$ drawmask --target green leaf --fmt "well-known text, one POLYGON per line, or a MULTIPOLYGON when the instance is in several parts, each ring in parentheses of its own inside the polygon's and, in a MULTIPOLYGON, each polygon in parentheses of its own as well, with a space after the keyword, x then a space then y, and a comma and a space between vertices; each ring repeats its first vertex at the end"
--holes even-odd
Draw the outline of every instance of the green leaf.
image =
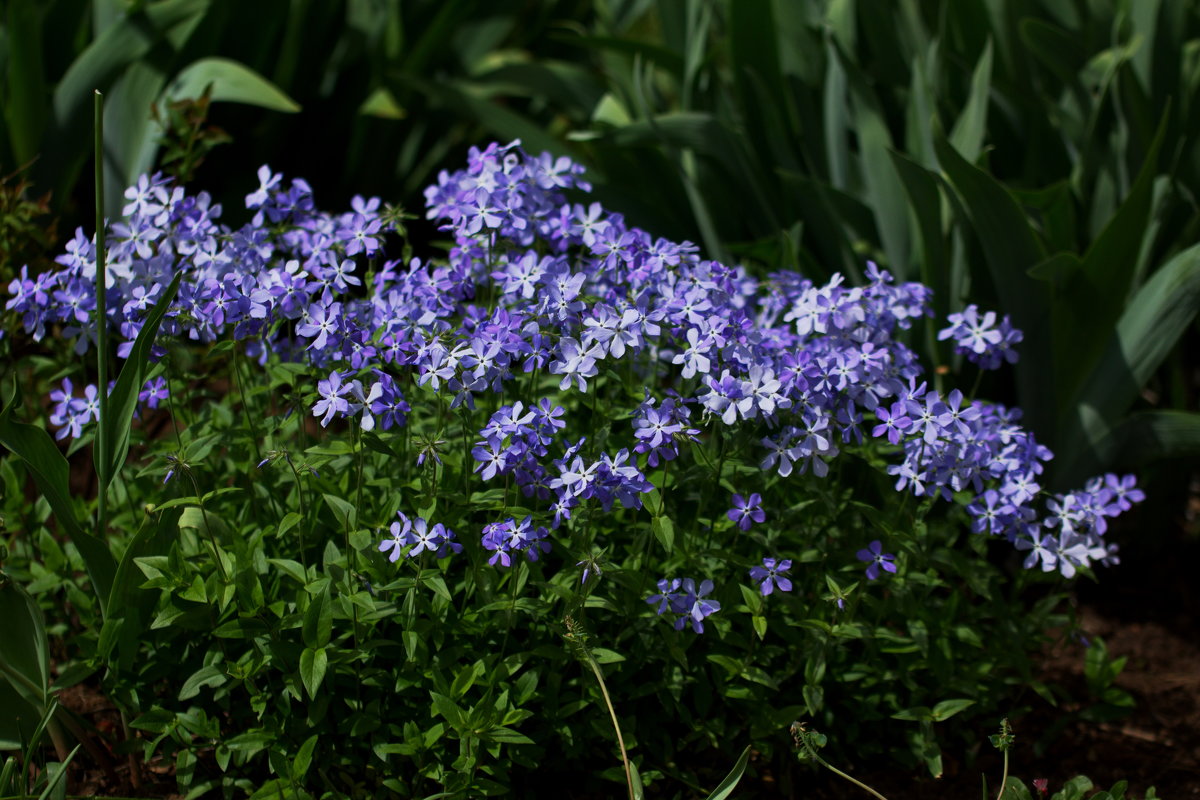
POLYGON ((943 721, 959 713, 972 705, 974 705, 976 701, 968 699, 951 699, 938 702, 932 709, 932 717, 934 721, 943 721))
POLYGON ((49 687, 49 666, 48 643, 42 611, 36 602, 23 588, 0 572, 0 618, 4 625, 4 634, 0 639, 0 679, 6 679, 15 691, 40 713, 45 709, 49 687))
POLYGON ((1162 459, 1200 459, 1200 413, 1169 410, 1155 410, 1134 413, 1109 430, 1097 443, 1096 450, 1103 463, 1119 464, 1126 468, 1136 468, 1162 459))
POLYGON ((100 435, 106 437, 107 445, 106 451, 110 458, 106 473, 100 475, 101 483, 100 491, 105 491, 109 483, 118 474, 128 455, 130 431, 133 417, 149 366, 149 355, 162 319, 174 299, 183 275, 182 271, 176 273, 169 285, 149 313, 117 378, 107 406, 108 416, 101 423, 100 435))
POLYGON ((307 647, 313 649, 323 648, 330 642, 332 619, 332 605, 329 585, 327 582, 325 586, 311 601, 304 615, 303 626, 303 640, 307 647))
POLYGON ((309 800, 313 795, 296 785, 295 781, 282 778, 275 778, 264 783, 260 786, 249 796, 249 800, 309 800))
POLYGON ((302 682, 310 697, 315 699, 316 691, 320 686, 325 676, 328 664, 328 657, 324 647, 317 649, 306 647, 300 657, 300 674, 302 682))
MULTIPOLYGON (((156 521, 147 519, 126 547, 116 571, 107 607, 114 611, 104 622, 101 639, 104 643, 103 629, 121 619, 122 637, 110 639, 107 647, 99 649, 99 653, 103 659, 107 660, 115 643, 128 641, 136 642, 138 636, 145 630, 157 593, 139 588, 135 570, 141 571, 136 559, 165 555, 178 527, 179 512, 161 513, 156 521)), ((131 663, 133 652, 122 654, 122 661, 131 663)), ((134 644, 132 648, 123 648, 133 650, 138 646, 134 644)))
POLYGON ((847 189, 849 172, 849 144, 847 132, 850 124, 846 72, 837 54, 831 32, 826 40, 826 72, 822 94, 823 106, 823 129, 830 184, 835 188, 843 191, 847 189))
POLYGON ((986 129, 993 56, 992 44, 989 38, 973 74, 970 93, 966 104, 949 136, 949 141, 968 162, 974 163, 980 154, 986 129))
POLYGON ((334 515, 338 522, 340 527, 346 530, 354 528, 357 520, 357 511, 353 505, 347 501, 335 495, 329 494, 324 494, 323 496, 326 503, 334 515))
POLYGON ((480 738, 486 741, 490 741, 509 744, 535 744, 534 740, 510 728, 504 727, 495 727, 480 734, 480 738))
MULTIPOLYGON (((940 166, 961 198, 968 220, 980 241, 1001 306, 1012 316, 1014 326, 1024 331, 1026 341, 1048 341, 1049 313, 1046 287, 1028 276, 1027 271, 1045 259, 1044 249, 1012 195, 991 176, 968 163, 942 135, 935 135, 934 145, 940 166)), ((1037 430, 1049 430, 1052 423, 1044 418, 1056 407, 1053 401, 1052 358, 1047 348, 1025 348, 1017 372, 1019 395, 1031 428, 1037 430)))
POLYGON ((46 92, 45 61, 42 51, 44 7, 33 0, 9 0, 6 19, 0 20, 0 29, 4 34, 8 47, 6 55, 7 91, 4 98, 3 112, 16 165, 31 163, 38 154, 46 120, 46 106, 44 98, 46 92))
POLYGON ((805 685, 802 691, 802 695, 807 709, 810 715, 815 717, 820 712, 823 707, 823 699, 824 693, 822 687, 815 685, 805 685))
POLYGON ((632 786, 630 787, 633 794, 634 800, 644 800, 644 791, 645 785, 636 765, 634 761, 630 760, 628 764, 632 786))
POLYGON ((267 562, 280 568, 283 572, 297 581, 302 585, 306 585, 308 581, 304 568, 300 563, 293 560, 285 559, 270 558, 267 562))
POLYGON ((942 227, 942 200, 935 175, 910 159, 894 151, 889 151, 893 164, 909 200, 908 206, 916 218, 921 247, 920 270, 921 281, 934 290, 933 302, 944 304, 949 298, 948 268, 942 227))
POLYGON ((933 719, 933 714, 932 709, 922 706, 906 709, 891 715, 893 719, 909 721, 927 721, 933 719))
POLYGON ((673 553, 674 535, 674 527, 670 518, 665 516, 656 516, 652 518, 651 527, 652 533, 668 554, 673 553))
MULTIPOLYGON (((153 3, 143 3, 103 31, 72 63, 53 91, 53 124, 42 144, 42 158, 33 166, 33 179, 37 185, 53 189, 55 196, 70 196, 66 191, 90 147, 91 116, 94 90, 106 92, 129 66, 142 61, 153 48, 167 40, 186 37, 207 12, 211 0, 163 0, 153 3)), ((147 113, 145 124, 151 124, 147 113)))
POLYGON ((209 687, 218 687, 224 685, 228 680, 228 676, 219 665, 207 665, 199 669, 186 679, 178 693, 178 699, 182 701, 198 696, 202 688, 209 687))
MULTIPOLYGON (((1026 273, 1031 277, 1054 284, 1061 284, 1072 278, 1081 270, 1083 262, 1078 256, 1070 252, 1059 252, 1031 267, 1026 273)), ((1070 302, 1070 298, 1065 298, 1064 302, 1070 302)))
POLYGON ((293 760, 292 769, 292 779, 299 782, 303 779, 311 765, 313 757, 318 740, 318 734, 313 734, 303 743, 293 760))
POLYGON ((740 782, 746 768, 751 752, 751 746, 747 746, 742 753, 729 773, 708 797, 708 800, 725 800, 729 797, 740 782))
POLYGON ((1126 411, 1151 375, 1156 371, 1195 318, 1200 304, 1200 245, 1194 245, 1175 256, 1152 276, 1127 305, 1096 367, 1083 384, 1068 410, 1072 417, 1067 422, 1059 449, 1063 479, 1079 478, 1096 458, 1095 448, 1105 437, 1120 415, 1126 411))
POLYGON ((226 58, 208 57, 197 60, 181 70, 167 88, 165 96, 171 100, 192 99, 202 96, 207 87, 212 86, 211 100, 215 102, 225 101, 251 105, 280 112, 295 113, 301 108, 295 101, 271 82, 243 64, 226 58))
POLYGON ((281 537, 302 521, 303 517, 298 512, 288 512, 280 522, 277 529, 277 536, 281 537))
POLYGON ((444 718, 456 731, 463 732, 467 729, 467 715, 460 706, 447 696, 431 691, 430 695, 434 710, 444 718))
POLYGON ((0 445, 13 452, 25 462, 39 489, 50 505, 60 526, 66 531, 82 557, 90 579, 99 599, 102 614, 106 612, 117 565, 105 541, 83 531, 75 515, 68 483, 69 466, 66 460, 44 429, 35 426, 10 420, 15 401, 0 410, 0 445))

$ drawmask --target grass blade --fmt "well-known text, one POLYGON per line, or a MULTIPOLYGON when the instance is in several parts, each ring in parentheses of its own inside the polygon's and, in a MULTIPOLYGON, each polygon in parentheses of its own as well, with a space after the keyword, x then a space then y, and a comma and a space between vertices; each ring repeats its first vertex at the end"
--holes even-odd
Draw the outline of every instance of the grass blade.
POLYGON ((177 272, 162 296, 151 310, 119 374, 109 400, 109 415, 102 420, 103 434, 109 443, 108 456, 107 482, 100 487, 102 493, 122 468, 128 454, 131 424, 139 395, 149 368, 150 351, 163 317, 174 299, 182 278, 182 272, 177 272))
POLYGON ((986 129, 991 79, 993 54, 992 42, 989 40, 978 62, 973 75, 969 97, 949 137, 950 142, 967 161, 973 163, 979 158, 986 129))
POLYGON ((729 773, 713 792, 709 795, 707 800, 726 800, 732 793, 739 783, 747 766, 751 750, 751 746, 747 746, 729 773))

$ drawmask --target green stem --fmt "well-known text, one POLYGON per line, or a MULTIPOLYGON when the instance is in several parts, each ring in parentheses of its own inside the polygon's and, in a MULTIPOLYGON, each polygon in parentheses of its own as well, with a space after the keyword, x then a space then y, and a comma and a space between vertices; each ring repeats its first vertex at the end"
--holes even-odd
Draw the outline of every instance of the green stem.
POLYGON ((880 800, 887 800, 887 798, 869 786, 836 768, 819 756, 816 750, 808 741, 808 734, 800 733, 799 740, 810 758, 837 775, 863 789, 880 800))
POLYGON ((1009 762, 1008 751, 1006 748, 1003 752, 1003 761, 1002 778, 999 791, 997 795, 997 800, 1001 800, 1004 794, 1006 786, 1009 762))
POLYGON ((96 273, 95 278, 96 305, 93 315, 96 329, 97 366, 99 399, 97 429, 94 447, 94 464, 99 482, 97 516, 99 536, 104 537, 107 529, 107 515, 106 496, 110 477, 109 473, 108 398, 107 363, 107 324, 106 303, 107 281, 105 242, 104 195, 103 96, 98 90, 94 95, 95 195, 96 229, 95 238, 96 273))
POLYGON ((207 514, 206 508, 196 480, 189 469, 182 469, 187 475, 192 484, 202 515, 214 554, 214 557, 224 585, 228 585, 229 581, 229 577, 224 567, 216 537, 207 514))
POLYGON ((307 504, 305 491, 301 481, 301 477, 289 453, 286 453, 285 458, 294 476, 300 505, 301 523, 299 527, 300 533, 300 549, 301 561, 307 581, 307 567, 306 544, 307 538, 304 529, 308 524, 307 504))
POLYGON ((637 796, 629 760, 622 733, 616 713, 599 666, 583 641, 572 633, 568 633, 568 637, 577 645, 580 652, 591 669, 599 685, 605 705, 609 712, 617 739, 623 763, 629 794, 631 800, 637 796))

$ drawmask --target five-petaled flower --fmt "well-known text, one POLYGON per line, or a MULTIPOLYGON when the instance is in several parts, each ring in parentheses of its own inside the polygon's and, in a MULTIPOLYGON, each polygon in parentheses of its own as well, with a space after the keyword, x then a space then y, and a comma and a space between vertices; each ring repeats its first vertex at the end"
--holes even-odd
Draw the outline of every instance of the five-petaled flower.
POLYGON ((765 519, 765 511, 761 508, 762 496, 757 493, 752 493, 747 499, 740 494, 734 494, 732 499, 733 507, 727 513, 727 517, 732 521, 743 531, 748 531, 753 523, 762 523, 765 519))
POLYGON ((891 573, 896 573, 895 555, 882 552, 882 545, 880 540, 873 540, 867 547, 858 551, 856 556, 859 561, 869 562, 866 571, 867 578, 872 581, 876 580, 879 576, 880 568, 891 573))

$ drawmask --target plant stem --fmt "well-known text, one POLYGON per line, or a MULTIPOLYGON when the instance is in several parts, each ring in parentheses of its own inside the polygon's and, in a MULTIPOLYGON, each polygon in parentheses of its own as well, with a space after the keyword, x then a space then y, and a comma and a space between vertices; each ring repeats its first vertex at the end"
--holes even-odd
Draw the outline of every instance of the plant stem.
POLYGON ((884 796, 869 786, 836 768, 819 756, 816 749, 809 741, 809 734, 801 729, 796 739, 803 747, 808 757, 840 777, 858 786, 880 800, 888 800, 884 796))
POLYGON ((96 226, 95 231, 95 251, 96 263, 95 282, 96 304, 93 315, 96 332, 98 390, 99 397, 97 427, 94 447, 94 466, 98 477, 97 534, 102 540, 106 533, 107 523, 106 495, 109 481, 109 438, 108 434, 107 327, 106 301, 107 285, 106 256, 105 247, 103 129, 103 95, 97 90, 94 95, 95 197, 96 226))
POLYGON ((1009 760, 1008 755, 1008 750, 1004 748, 1003 755, 1003 761, 1002 778, 999 791, 997 795, 997 800, 1001 800, 1004 794, 1006 787, 1008 768, 1008 764, 1009 760))
POLYGON ((567 636, 576 645, 595 676, 600 688, 604 702, 609 712, 617 739, 623 762, 630 800, 636 797, 636 793, 629 760, 618 719, 598 663, 595 660, 585 642, 573 632, 569 630, 567 636))
POLYGON ((229 585, 229 578, 220 555, 219 547, 207 513, 205 505, 196 480, 189 469, 184 469, 192 484, 204 521, 205 527, 209 537, 218 569, 221 575, 223 585, 229 585))

